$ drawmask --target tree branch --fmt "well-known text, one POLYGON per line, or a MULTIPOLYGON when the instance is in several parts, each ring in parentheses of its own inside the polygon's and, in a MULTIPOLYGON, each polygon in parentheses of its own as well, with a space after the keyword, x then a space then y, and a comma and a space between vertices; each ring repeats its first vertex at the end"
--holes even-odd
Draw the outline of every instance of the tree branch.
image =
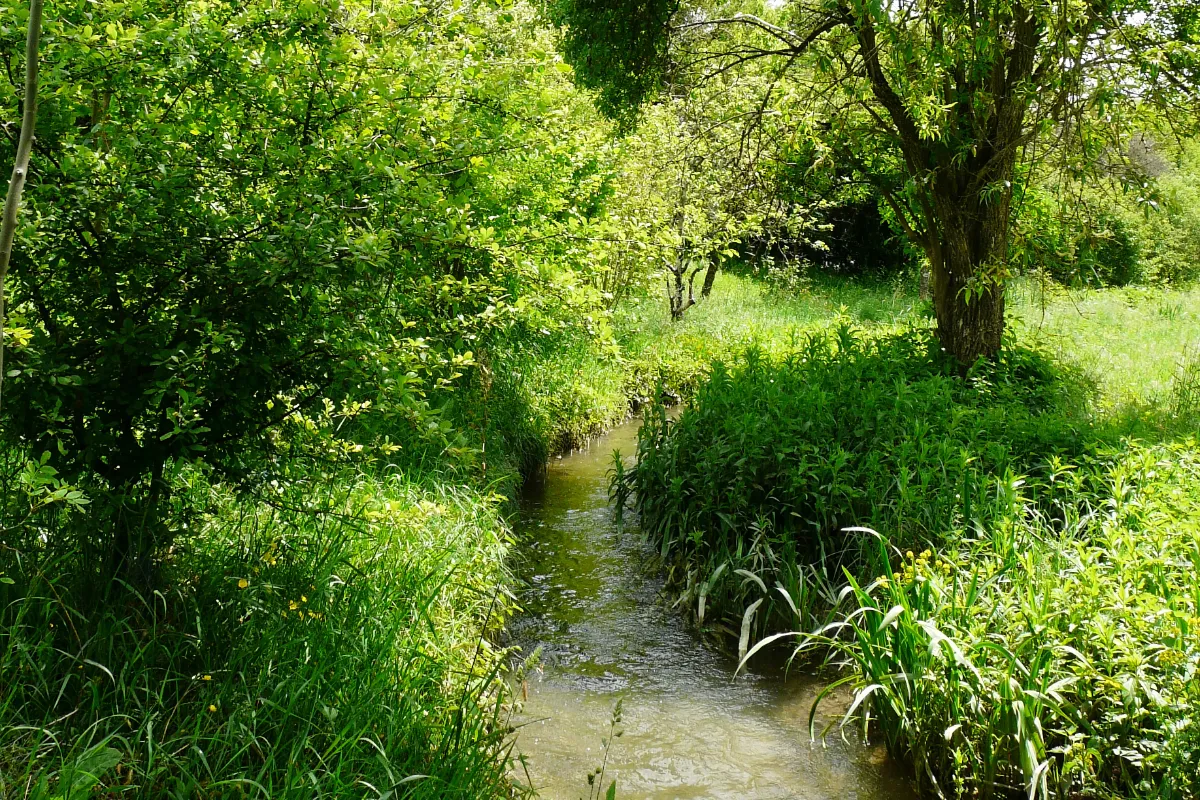
POLYGON ((0 225, 0 401, 2 397, 4 370, 3 360, 5 339, 4 324, 6 319, 5 306, 4 280, 8 272, 21 198, 28 171, 37 117, 38 53, 42 22, 43 0, 31 0, 27 34, 25 76, 22 126, 11 179, 9 184, 0 225))

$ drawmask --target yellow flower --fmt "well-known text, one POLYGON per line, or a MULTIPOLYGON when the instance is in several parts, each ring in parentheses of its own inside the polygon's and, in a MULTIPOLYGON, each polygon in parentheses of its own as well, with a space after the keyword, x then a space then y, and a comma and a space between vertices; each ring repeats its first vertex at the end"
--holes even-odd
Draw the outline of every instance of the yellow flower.
POLYGON ((911 561, 915 559, 915 555, 914 555, 913 551, 910 550, 906 552, 906 558, 911 561))
POLYGON ((203 676, 203 680, 206 681, 210 681, 212 680, 212 676, 207 674, 203 676))
POLYGON ((249 580, 243 578, 238 581, 238 589, 246 589, 249 584, 249 580))
POLYGON ((208 708, 209 712, 214 712, 214 714, 217 710, 217 707, 214 705, 209 704, 211 705, 208 708))

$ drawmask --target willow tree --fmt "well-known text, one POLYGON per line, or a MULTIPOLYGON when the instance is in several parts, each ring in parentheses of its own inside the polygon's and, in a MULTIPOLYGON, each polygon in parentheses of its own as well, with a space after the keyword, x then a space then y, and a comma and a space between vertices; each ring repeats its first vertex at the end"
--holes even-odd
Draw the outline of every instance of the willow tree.
POLYGON ((565 27, 562 49, 583 85, 599 90, 600 107, 622 120, 631 120, 631 105, 650 101, 654 87, 673 81, 707 81, 767 58, 778 63, 779 82, 764 95, 761 106, 791 115, 795 135, 811 140, 826 158, 854 169, 877 188, 909 239, 926 253, 931 269, 938 334, 943 347, 964 365, 997 353, 1004 329, 1005 288, 1014 205, 1032 162, 1052 151, 1073 153, 1075 168, 1114 160, 1119 154, 1119 130, 1138 103, 1165 90, 1188 91, 1188 80, 1171 67, 1179 61, 1178 51, 1156 45, 1178 37, 1179 24, 1166 4, 1139 0, 795 0, 771 8, 689 5, 673 0, 552 0, 551 16, 565 27))

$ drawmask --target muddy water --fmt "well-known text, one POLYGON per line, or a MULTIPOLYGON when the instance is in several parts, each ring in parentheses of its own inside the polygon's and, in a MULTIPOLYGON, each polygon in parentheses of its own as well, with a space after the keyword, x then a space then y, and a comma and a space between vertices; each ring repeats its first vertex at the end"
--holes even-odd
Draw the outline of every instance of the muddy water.
POLYGON ((527 557, 521 568, 528 587, 522 600, 526 613, 511 624, 512 635, 526 655, 541 647, 541 668, 529 674, 517 748, 525 757, 529 777, 545 799, 588 797, 587 774, 601 764, 612 708, 623 698, 623 733, 608 753, 605 784, 616 779, 619 798, 911 798, 907 782, 879 747, 844 741, 835 733, 823 744, 810 744, 807 723, 811 701, 822 685, 802 676, 785 677, 777 668, 734 676, 735 660, 701 644, 663 601, 662 582, 645 563, 646 552, 635 529, 617 530, 607 498, 607 476, 614 450, 633 453, 637 426, 631 422, 586 449, 551 462, 544 478, 528 486, 519 527, 527 557))

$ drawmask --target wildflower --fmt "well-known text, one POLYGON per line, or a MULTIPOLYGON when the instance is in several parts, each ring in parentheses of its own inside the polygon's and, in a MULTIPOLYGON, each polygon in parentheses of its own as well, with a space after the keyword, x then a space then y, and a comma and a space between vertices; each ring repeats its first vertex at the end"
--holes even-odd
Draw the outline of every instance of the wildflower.
POLYGON ((243 578, 238 581, 238 589, 246 589, 249 584, 249 580, 243 578))
POLYGON ((210 681, 212 680, 212 676, 208 674, 207 674, 203 676, 203 680, 206 681, 210 681))
POLYGON ((208 708, 208 709, 210 713, 214 713, 217 711, 217 707, 215 705, 211 704, 210 704, 208 708))

